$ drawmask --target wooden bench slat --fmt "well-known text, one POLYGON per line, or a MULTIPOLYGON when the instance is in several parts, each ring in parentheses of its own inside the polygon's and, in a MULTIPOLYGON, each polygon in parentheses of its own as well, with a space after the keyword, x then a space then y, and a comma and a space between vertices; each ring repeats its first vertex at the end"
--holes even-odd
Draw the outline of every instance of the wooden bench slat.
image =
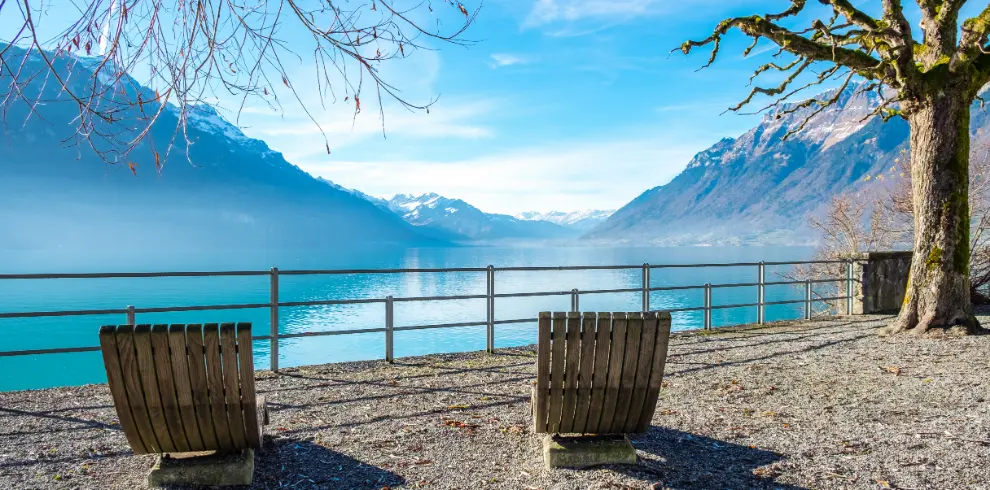
POLYGON ((549 312, 540 312, 538 322, 537 367, 537 372, 534 420, 534 433, 546 433, 547 429, 550 367, 550 347, 551 325, 551 316, 549 312))
POLYGON ((204 451, 208 449, 204 444, 201 435, 195 405, 193 399, 189 370, 190 359, 187 353, 186 326, 182 324, 174 324, 168 327, 168 341, 173 380, 178 408, 181 418, 189 451, 204 451))
POLYGON ((251 323, 239 323, 236 327, 236 333, 239 376, 240 380, 246 442, 248 446, 257 449, 261 447, 261 428, 258 413, 258 407, 255 390, 253 354, 253 344, 251 338, 251 323))
POLYGON ((641 433, 647 431, 654 415, 661 388, 668 350, 670 333, 672 320, 669 312, 659 312, 657 316, 657 332, 647 394, 643 410, 636 431, 641 433))
POLYGON ((133 337, 136 351, 138 368, 140 372, 141 382, 151 423, 159 443, 161 452, 178 452, 178 447, 172 439, 159 388, 158 371, 153 353, 151 325, 144 324, 135 326, 133 337))
POLYGON ((599 312, 597 316, 597 324, 595 334, 595 349, 594 372, 592 382, 591 400, 589 410, 589 415, 585 431, 589 433, 595 433, 599 432, 602 411, 605 399, 607 375, 608 375, 610 338, 612 327, 612 314, 607 312, 599 312))
POLYGON ((611 432, 620 434, 624 430, 634 389, 639 349, 643 327, 642 313, 632 313, 628 315, 624 357, 623 361, 620 387, 615 416, 612 423, 611 432))
POLYGON ((565 355, 564 380, 565 384, 563 397, 563 404, 559 432, 564 433, 573 432, 573 425, 575 414, 580 363, 581 343, 581 318, 578 312, 570 312, 567 316, 567 326, 565 355))
POLYGON ((549 411, 548 418, 548 433, 559 433, 563 400, 565 353, 565 342, 566 314, 558 312, 553 314, 551 349, 551 367, 549 411))
POLYGON ((136 454, 143 454, 149 452, 142 440, 140 432, 132 415, 130 403, 128 399, 124 377, 119 356, 114 326, 102 326, 99 335, 100 344, 108 379, 108 385, 113 398, 115 407, 121 426, 130 445, 136 454))
POLYGON ((218 445, 222 450, 234 450, 234 444, 231 438, 230 429, 230 422, 228 421, 223 373, 222 369, 220 340, 218 324, 212 323, 204 325, 204 340, 207 380, 213 423, 216 434, 218 445))
POLYGON ((608 374, 605 387, 605 398, 598 433, 611 433, 618 402, 623 362, 625 353, 627 322, 625 313, 617 312, 612 315, 612 323, 608 370, 608 374))
POLYGON ((647 397, 654 353, 657 330, 657 321, 656 314, 651 312, 644 314, 641 340, 639 344, 638 358, 635 375, 635 382, 633 386, 632 398, 629 405, 629 412, 622 432, 629 433, 636 432, 644 409, 644 403, 647 397))
POLYGON ((157 434, 153 425, 142 385, 140 368, 137 361, 136 346, 134 338, 134 327, 130 325, 118 326, 114 335, 117 345, 117 350, 131 414, 140 436, 146 453, 161 453, 163 445, 158 442, 157 434))
POLYGON ((584 433, 587 429, 591 399, 591 393, 595 364, 595 347, 597 318, 595 313, 584 313, 582 316, 581 347, 577 394, 577 402, 575 410, 574 424, 572 430, 576 433, 584 433))
POLYGON ((237 355, 236 348, 236 331, 234 323, 223 323, 220 327, 221 351, 221 358, 225 392, 227 417, 229 422, 230 435, 235 449, 247 448, 243 412, 243 405, 241 397, 237 355))
POLYGON ((205 448, 219 448, 214 425, 206 370, 203 331, 201 324, 191 324, 186 326, 186 340, 189 360, 188 371, 193 403, 202 443, 205 448))
POLYGON ((177 398, 170 353, 168 325, 157 324, 152 326, 151 339, 153 360, 158 381, 158 390, 161 397, 163 414, 176 452, 189 452, 190 448, 180 412, 180 406, 177 398))

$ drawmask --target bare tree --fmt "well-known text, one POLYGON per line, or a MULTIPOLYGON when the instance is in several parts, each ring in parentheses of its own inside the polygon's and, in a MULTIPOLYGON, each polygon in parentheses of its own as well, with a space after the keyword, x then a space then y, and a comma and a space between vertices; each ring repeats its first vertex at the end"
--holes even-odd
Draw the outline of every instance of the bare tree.
MULTIPOLYGON (((683 43, 680 49, 686 54, 698 47, 712 46, 707 66, 716 60, 723 37, 733 28, 754 40, 743 53, 748 54, 762 38, 779 46, 778 56, 787 52, 792 59, 759 65, 753 77, 769 71, 786 73, 783 82, 771 87, 756 86, 744 100, 730 110, 737 111, 748 105, 758 94, 775 99, 765 108, 775 107, 803 89, 834 79, 841 79, 841 90, 856 76, 869 80, 863 90, 875 90, 883 100, 873 113, 886 118, 901 116, 910 124, 912 195, 914 214, 914 256, 905 304, 886 333, 908 332, 923 333, 935 327, 975 332, 980 326, 973 314, 968 283, 970 271, 968 179, 970 104, 990 78, 990 52, 986 46, 990 29, 990 4, 975 17, 961 21, 959 14, 966 0, 916 0, 921 16, 919 33, 915 31, 904 12, 902 0, 881 0, 868 8, 881 14, 876 16, 846 0, 818 0, 832 11, 826 18, 814 18, 807 27, 794 29, 784 26, 809 11, 807 0, 791 0, 788 8, 777 13, 728 18, 717 25, 709 37, 683 43), (803 73, 811 77, 810 83, 795 82, 803 73), (823 68, 813 75, 814 66, 823 68)), ((782 109, 785 114, 812 106, 809 119, 837 101, 842 91, 827 99, 812 98, 782 109)))
MULTIPOLYGON (((821 216, 810 216, 809 222, 820 234, 820 243, 814 259, 825 261, 840 260, 856 252, 883 251, 910 247, 914 237, 914 220, 912 204, 912 183, 909 158, 902 154, 888 172, 865 176, 869 182, 857 190, 834 196, 821 216)), ((971 183, 969 195, 971 223, 969 277, 970 295, 974 303, 987 303, 990 283, 990 146, 980 142, 972 153, 969 179, 971 183)), ((812 264, 795 269, 788 277, 795 279, 820 279, 842 277, 841 267, 836 264, 812 264)))
MULTIPOLYGON (((181 0, 0 0, 0 16, 20 19, 15 31, 0 34, 0 105, 5 117, 13 104, 25 103, 36 117, 38 103, 53 103, 53 93, 79 110, 74 122, 74 143, 90 147, 107 163, 125 163, 135 171, 135 160, 153 161, 159 171, 175 142, 189 143, 186 130, 190 106, 223 95, 238 101, 237 118, 248 101, 258 101, 281 110, 281 95, 292 100, 319 126, 311 108, 298 92, 284 61, 290 58, 309 63, 321 103, 347 103, 357 118, 365 91, 371 89, 384 122, 384 99, 393 100, 406 109, 428 111, 435 99, 416 104, 380 75, 381 63, 411 55, 415 50, 432 49, 430 42, 467 45, 460 37, 478 14, 459 2, 448 0, 397 1, 393 0, 181 0), (161 154, 153 147, 152 155, 130 156, 168 109, 179 116, 171 139, 161 154), (55 29, 44 25, 55 9, 62 20, 55 29), (289 34, 308 39, 306 46, 290 43, 284 37, 289 34), (81 61, 86 60, 86 77, 75 76, 81 61), (453 21, 454 29, 444 29, 444 20, 453 21), (140 73, 141 84, 131 76, 140 73), (142 90, 141 85, 150 86, 154 91, 142 90)), ((326 152, 331 152, 330 143, 320 127, 326 152)))

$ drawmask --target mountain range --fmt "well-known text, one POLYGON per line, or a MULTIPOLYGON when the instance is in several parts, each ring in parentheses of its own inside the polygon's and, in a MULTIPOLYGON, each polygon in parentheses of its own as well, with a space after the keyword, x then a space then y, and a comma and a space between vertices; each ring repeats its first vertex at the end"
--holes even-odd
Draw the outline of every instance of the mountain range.
MULTIPOLYGON (((188 108, 189 145, 178 143, 160 173, 154 166, 156 151, 168 147, 179 116, 175 107, 169 107, 134 151, 137 166, 132 170, 122 163, 110 166, 84 145, 72 145, 77 106, 58 101, 59 88, 40 79, 21 86, 25 100, 45 100, 36 106, 23 102, 8 104, 0 169, 0 249, 168 249, 360 246, 371 243, 410 246, 446 245, 455 242, 487 243, 516 240, 565 241, 592 244, 680 245, 806 244, 814 241, 807 216, 822 212, 832 195, 875 185, 876 177, 888 174, 908 148, 908 123, 896 118, 886 122, 871 114, 880 101, 875 94, 860 92, 854 84, 840 94, 837 103, 809 119, 803 130, 786 139, 782 137, 802 123, 815 108, 785 104, 766 114, 757 126, 736 138, 724 138, 694 156, 682 172, 668 183, 650 188, 617 211, 531 212, 510 215, 485 213, 465 201, 432 193, 379 198, 314 177, 290 163, 262 141, 249 138, 207 104, 188 108)), ((93 59, 53 55, 54 66, 78 91, 94 84, 93 59)), ((988 113, 973 104, 973 145, 990 144, 988 113)), ((99 78, 97 84, 118 83, 117 96, 153 98, 153 92, 124 76, 125 83, 99 78)), ((15 47, 8 50, 7 57, 24 57, 25 73, 41 71, 41 58, 15 47)), ((837 95, 833 90, 815 96, 823 99, 837 95)))
MULTIPOLYGON (((839 95, 837 102, 809 120, 804 129, 785 140, 784 135, 810 116, 816 105, 795 109, 795 104, 785 104, 766 114, 758 125, 737 138, 725 138, 695 155, 683 171, 668 183, 646 190, 584 236, 592 242, 673 245, 808 244, 814 243, 815 235, 808 227, 808 216, 822 212, 832 196, 842 192, 855 192, 867 185, 877 185, 867 177, 887 174, 908 148, 909 126, 898 117, 885 123, 880 117, 870 115, 880 101, 876 93, 859 91, 859 85, 851 85, 839 95)), ((974 136, 986 123, 986 113, 974 105, 974 136)), ((821 101, 836 94, 834 89, 815 96, 821 101)))
MULTIPOLYGON (((178 142, 168 158, 161 158, 162 172, 156 171, 157 152, 165 152, 179 119, 176 108, 169 106, 132 153, 134 172, 124 163, 106 164, 96 153, 74 137, 74 121, 79 106, 59 98, 59 88, 42 77, 20 86, 24 99, 6 106, 3 147, 0 157, 0 249, 29 250, 153 250, 312 248, 368 244, 433 245, 445 243, 357 196, 325 185, 290 163, 260 140, 250 139, 207 104, 188 108, 188 146, 178 142), (33 106, 23 100, 33 101, 40 98, 43 102, 33 106)), ((84 92, 96 82, 101 91, 111 80, 94 78, 91 59, 51 55, 54 67, 77 91, 84 92)), ((6 54, 11 67, 24 62, 24 74, 42 71, 41 56, 13 47, 6 54)), ((126 78, 111 90, 120 97, 154 99, 154 92, 126 78)), ((96 131, 118 130, 125 138, 135 133, 125 122, 115 124, 97 122, 96 131)), ((121 121, 135 120, 137 107, 118 115, 121 121)))
POLYGON ((377 198, 354 189, 350 189, 320 177, 320 181, 336 189, 353 194, 399 216, 425 234, 436 238, 458 242, 494 242, 573 239, 578 237, 596 223, 602 222, 611 212, 595 210, 571 213, 546 213, 530 212, 515 216, 484 212, 463 200, 449 198, 433 193, 418 195, 397 194, 390 199, 377 198))

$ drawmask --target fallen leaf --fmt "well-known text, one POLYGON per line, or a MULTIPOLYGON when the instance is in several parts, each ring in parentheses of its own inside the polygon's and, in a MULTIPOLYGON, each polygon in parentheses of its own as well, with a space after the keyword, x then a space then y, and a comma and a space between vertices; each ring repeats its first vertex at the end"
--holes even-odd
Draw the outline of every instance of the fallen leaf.
POLYGON ((448 406, 448 409, 465 409, 469 408, 469 405, 463 404, 455 404, 457 405, 452 405, 448 406))
POLYGON ((886 371, 895 375, 900 375, 902 371, 900 367, 894 366, 888 366, 887 368, 886 366, 886 371))
POLYGON ((885 488, 887 489, 891 488, 889 481, 883 480, 876 480, 876 482, 881 488, 885 488))

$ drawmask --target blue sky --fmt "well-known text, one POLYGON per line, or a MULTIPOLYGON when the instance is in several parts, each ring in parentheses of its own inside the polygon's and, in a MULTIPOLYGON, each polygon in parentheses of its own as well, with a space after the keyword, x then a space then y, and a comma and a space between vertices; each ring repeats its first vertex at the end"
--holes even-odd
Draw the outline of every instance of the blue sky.
POLYGON ((417 51, 410 59, 385 67, 386 75, 416 102, 440 95, 430 113, 409 113, 385 101, 385 139, 377 111, 365 109, 352 124, 352 106, 339 103, 320 116, 334 152, 328 156, 312 122, 288 107, 282 115, 246 114, 241 121, 247 135, 260 138, 308 172, 377 196, 432 191, 467 201, 488 212, 514 213, 526 210, 618 208, 643 191, 675 177, 693 155, 725 136, 737 136, 758 122, 754 116, 720 115, 724 109, 746 95, 748 77, 755 66, 769 59, 769 52, 743 60, 740 53, 746 42, 741 36, 725 46, 725 57, 707 70, 696 71, 708 57, 705 52, 686 57, 669 51, 689 37, 705 37, 719 20, 729 15, 778 9, 787 2, 716 1, 666 2, 612 0, 488 0, 465 38, 479 41, 469 48, 436 44, 437 52, 417 51))
MULTIPOLYGON (((763 14, 787 9, 787 0, 704 0, 682 1, 638 0, 487 0, 465 38, 476 41, 470 48, 432 43, 433 51, 416 51, 408 58, 382 64, 383 78, 400 88, 408 100, 424 103, 439 95, 429 114, 408 112, 388 99, 384 105, 386 137, 370 89, 362 93, 363 112, 354 117, 352 101, 321 106, 307 58, 286 65, 294 85, 326 132, 333 152, 328 156, 317 128, 296 105, 286 102, 278 114, 257 101, 248 105, 238 121, 246 135, 258 138, 310 173, 376 196, 432 192, 468 201, 487 212, 515 213, 530 210, 570 210, 620 207, 645 190, 668 182, 699 152, 725 136, 737 136, 758 123, 759 117, 721 113, 748 93, 748 80, 755 66, 771 61, 772 46, 764 40, 745 60, 741 54, 749 40, 738 33, 726 38, 718 62, 700 72, 709 52, 703 48, 688 56, 668 52, 687 39, 705 38, 719 21, 733 15, 763 14)), ((827 16, 827 8, 809 1, 808 13, 791 23, 806 26, 811 15, 827 16)), ((238 100, 217 99, 221 113, 233 121, 238 100)), ((285 40, 306 46, 305 35, 288 32, 285 40)), ((780 74, 763 76, 763 85, 779 84, 780 74)), ((879 2, 857 1, 869 11, 879 9, 879 2)), ((468 9, 478 5, 467 0, 468 9)))

